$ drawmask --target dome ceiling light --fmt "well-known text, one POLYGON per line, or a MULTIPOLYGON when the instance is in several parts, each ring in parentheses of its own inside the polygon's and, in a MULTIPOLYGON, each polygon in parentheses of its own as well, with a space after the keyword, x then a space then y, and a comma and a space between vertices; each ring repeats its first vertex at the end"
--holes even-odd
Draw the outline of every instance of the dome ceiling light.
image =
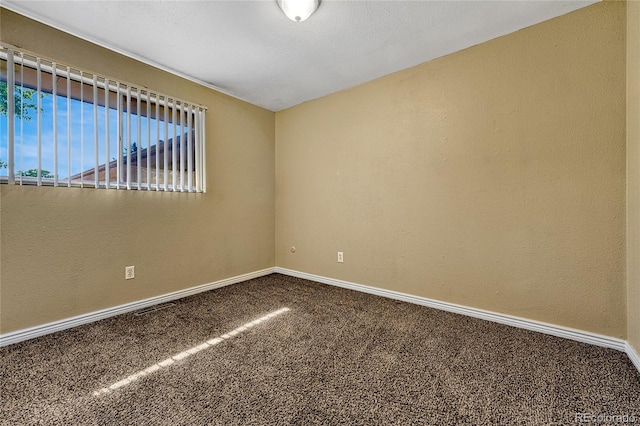
POLYGON ((279 6, 289 19, 295 22, 301 22, 309 18, 318 8, 320 0, 276 0, 279 6))

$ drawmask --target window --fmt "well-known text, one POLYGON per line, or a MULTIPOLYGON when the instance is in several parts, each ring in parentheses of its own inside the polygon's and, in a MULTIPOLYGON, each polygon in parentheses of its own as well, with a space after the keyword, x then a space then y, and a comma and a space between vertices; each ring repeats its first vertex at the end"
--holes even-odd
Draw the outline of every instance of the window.
POLYGON ((205 108, 198 105, 50 61, 0 45, 0 183, 168 191, 205 192, 205 108))

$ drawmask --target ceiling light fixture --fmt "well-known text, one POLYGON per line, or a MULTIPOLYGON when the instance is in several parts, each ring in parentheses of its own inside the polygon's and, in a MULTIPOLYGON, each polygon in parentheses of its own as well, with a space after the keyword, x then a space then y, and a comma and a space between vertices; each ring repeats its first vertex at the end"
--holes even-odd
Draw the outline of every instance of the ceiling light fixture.
POLYGON ((277 0, 278 5, 289 19, 295 22, 300 22, 305 20, 311 16, 318 8, 320 0, 277 0))

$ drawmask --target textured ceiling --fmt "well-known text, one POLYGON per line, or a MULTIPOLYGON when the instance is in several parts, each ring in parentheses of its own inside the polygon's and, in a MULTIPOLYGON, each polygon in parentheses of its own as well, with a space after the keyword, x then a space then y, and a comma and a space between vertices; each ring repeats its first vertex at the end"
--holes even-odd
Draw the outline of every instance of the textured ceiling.
POLYGON ((554 1, 546 0, 524 1, 351 1, 323 0, 317 12, 304 22, 295 24, 286 18, 274 0, 237 1, 26 1, 2 0, 2 6, 151 64, 173 71, 275 112, 483 42, 591 4, 596 1, 554 1))

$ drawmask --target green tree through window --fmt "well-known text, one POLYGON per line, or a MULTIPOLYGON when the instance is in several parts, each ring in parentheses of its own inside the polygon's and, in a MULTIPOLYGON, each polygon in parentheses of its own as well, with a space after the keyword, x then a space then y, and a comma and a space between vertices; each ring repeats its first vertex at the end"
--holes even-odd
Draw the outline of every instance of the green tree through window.
MULTIPOLYGON (((37 113, 37 90, 27 89, 21 87, 14 87, 14 105, 15 116, 20 119, 27 121, 32 120, 32 114, 37 113)), ((8 86, 6 81, 0 81, 0 115, 4 116, 8 116, 8 86)), ((37 177, 38 173, 38 169, 30 169, 26 171, 17 171, 15 176, 32 177, 37 177)), ((46 178, 53 178, 53 174, 46 170, 41 170, 41 177, 46 178)), ((7 162, 0 158, 0 169, 6 169, 8 166, 7 162)), ((45 97, 45 93, 41 93, 41 97, 45 97)))
MULTIPOLYGON (((32 120, 31 112, 37 112, 37 92, 31 89, 27 89, 20 87, 15 87, 14 91, 15 113, 16 117, 28 121, 32 120)), ((8 116, 8 89, 7 82, 0 81, 0 115, 8 116)))

